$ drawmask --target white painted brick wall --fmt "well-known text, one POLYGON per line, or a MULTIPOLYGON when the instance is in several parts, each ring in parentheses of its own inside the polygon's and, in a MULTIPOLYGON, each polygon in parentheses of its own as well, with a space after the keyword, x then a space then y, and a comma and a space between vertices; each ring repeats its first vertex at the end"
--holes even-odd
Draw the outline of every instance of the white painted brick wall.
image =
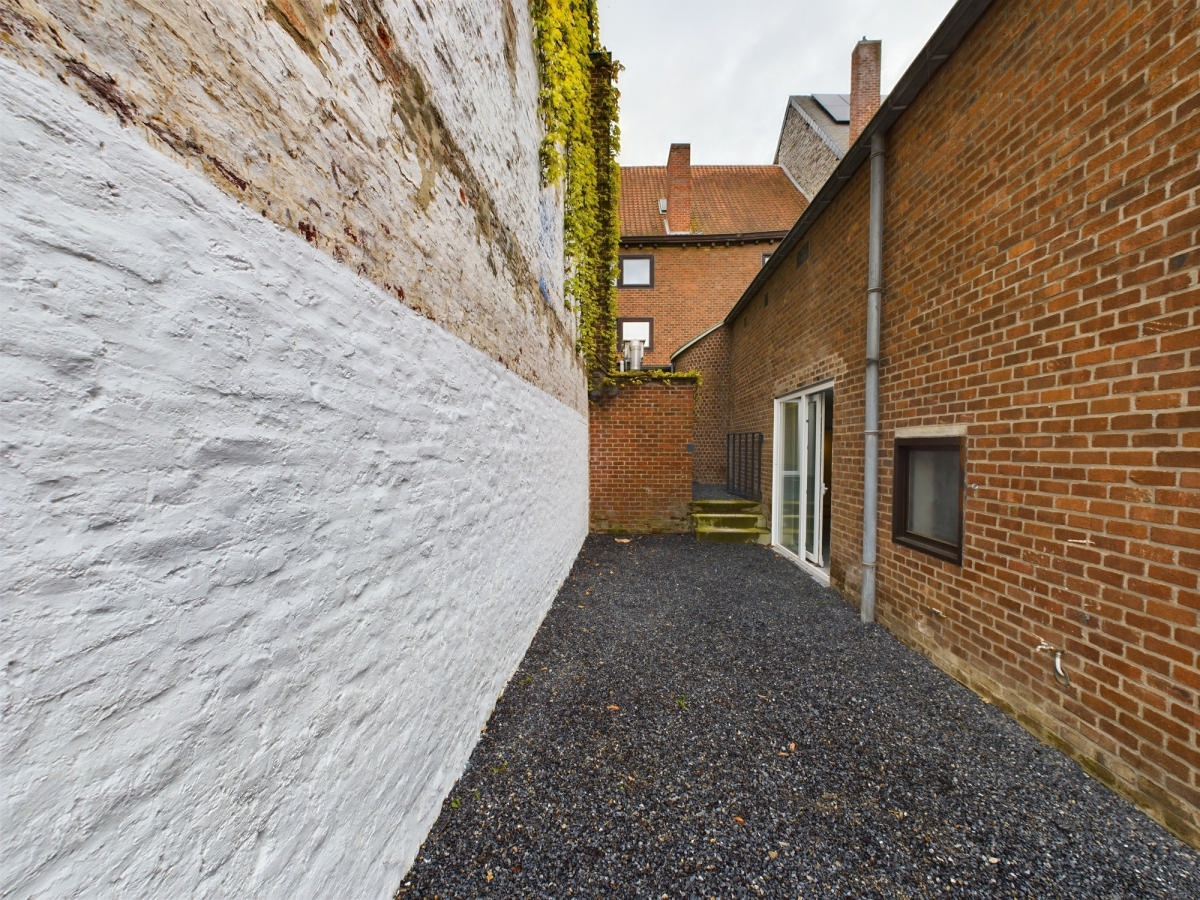
POLYGON ((515 372, 579 410, 586 411, 586 387, 575 349, 576 315, 564 305, 561 192, 540 187, 539 81, 527 0, 419 0, 225 0, 221 2, 100 0, 8 0, 0 5, 0 56, 64 84, 147 140, 152 147, 201 173, 229 195, 322 250, 515 372), (280 24, 283 8, 309 22, 313 46, 280 24))
POLYGON ((587 428, 584 416, 427 321, 296 236, 255 214, 55 84, 0 61, 0 671, 0 893, 15 896, 388 896, 400 880, 578 550, 587 527, 587 428))

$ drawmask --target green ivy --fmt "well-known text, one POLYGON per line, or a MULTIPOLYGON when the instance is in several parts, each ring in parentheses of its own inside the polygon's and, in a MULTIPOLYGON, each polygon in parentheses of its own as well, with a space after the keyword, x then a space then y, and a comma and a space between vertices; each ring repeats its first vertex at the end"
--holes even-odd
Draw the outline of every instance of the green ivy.
POLYGON ((545 184, 562 184, 564 192, 564 246, 567 263, 566 294, 578 317, 578 351, 583 357, 591 389, 602 383, 613 369, 616 350, 616 270, 619 238, 618 93, 614 84, 619 67, 599 45, 596 0, 536 0, 531 4, 541 73, 540 110, 545 129, 541 150, 542 177, 545 184))
POLYGON ((644 369, 610 373, 607 380, 610 385, 617 387, 628 385, 639 385, 649 383, 690 383, 698 387, 702 385, 702 374, 699 370, 677 371, 670 371, 655 369, 644 369))

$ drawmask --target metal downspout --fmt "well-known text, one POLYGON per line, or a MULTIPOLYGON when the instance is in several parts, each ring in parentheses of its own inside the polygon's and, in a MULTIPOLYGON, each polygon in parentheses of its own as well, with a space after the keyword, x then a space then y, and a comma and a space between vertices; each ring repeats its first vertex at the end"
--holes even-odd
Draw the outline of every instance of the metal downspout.
POLYGON ((860 617, 864 624, 875 620, 878 514, 879 423, 879 374, 882 283, 882 233, 885 147, 883 132, 877 132, 871 135, 867 311, 866 338, 863 527, 862 574, 860 617))

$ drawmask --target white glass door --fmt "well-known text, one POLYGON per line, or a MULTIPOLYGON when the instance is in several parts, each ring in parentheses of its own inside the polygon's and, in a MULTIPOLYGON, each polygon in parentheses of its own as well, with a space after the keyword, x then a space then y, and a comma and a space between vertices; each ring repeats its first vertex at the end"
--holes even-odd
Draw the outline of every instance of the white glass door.
POLYGON ((780 452, 775 455, 780 461, 779 479, 775 482, 781 487, 773 504, 776 508, 777 531, 775 542, 799 557, 802 536, 800 508, 801 500, 801 456, 800 447, 802 435, 800 430, 801 406, 799 401, 782 401, 777 417, 779 424, 777 434, 781 443, 780 452))
POLYGON ((806 399, 805 432, 805 486, 803 502, 805 528, 804 557, 818 567, 824 565, 821 557, 822 537, 822 525, 821 506, 827 488, 824 479, 824 449, 823 445, 824 423, 824 394, 811 394, 806 399))
POLYGON ((775 431, 776 489, 773 493, 773 539, 775 544, 794 556, 821 569, 828 564, 829 546, 832 422, 833 389, 824 386, 776 401, 775 431))

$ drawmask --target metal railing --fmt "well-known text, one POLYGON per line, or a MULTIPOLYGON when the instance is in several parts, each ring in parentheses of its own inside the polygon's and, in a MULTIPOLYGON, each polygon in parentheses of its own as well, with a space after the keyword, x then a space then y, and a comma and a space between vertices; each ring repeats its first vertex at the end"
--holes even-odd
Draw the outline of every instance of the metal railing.
POLYGON ((763 437, 762 432, 743 432, 727 434, 727 470, 726 491, 731 494, 753 500, 761 500, 761 460, 763 437))

